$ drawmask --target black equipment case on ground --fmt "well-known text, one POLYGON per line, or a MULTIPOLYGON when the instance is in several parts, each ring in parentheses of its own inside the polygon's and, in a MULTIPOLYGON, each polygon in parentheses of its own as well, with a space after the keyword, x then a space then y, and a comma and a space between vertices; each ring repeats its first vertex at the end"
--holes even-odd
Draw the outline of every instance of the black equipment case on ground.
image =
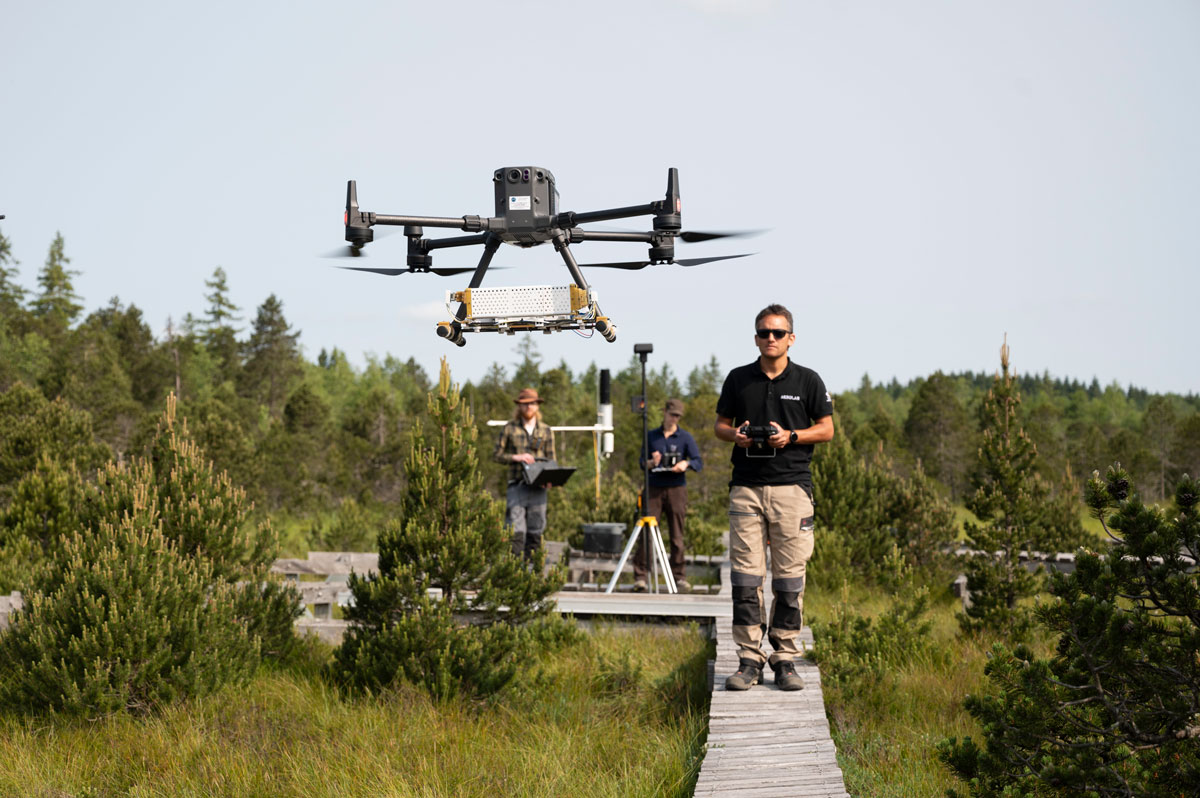
POLYGON ((584 537, 583 542, 583 551, 591 553, 620 554, 623 549, 626 524, 620 523, 592 523, 582 525, 584 537))

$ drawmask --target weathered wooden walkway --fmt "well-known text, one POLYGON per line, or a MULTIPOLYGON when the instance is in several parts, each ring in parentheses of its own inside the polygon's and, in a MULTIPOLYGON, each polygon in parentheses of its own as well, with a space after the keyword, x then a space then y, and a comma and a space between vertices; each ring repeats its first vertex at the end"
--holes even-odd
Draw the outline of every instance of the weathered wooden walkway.
MULTIPOLYGON (((806 659, 796 669, 806 684, 802 691, 784 692, 775 688, 769 668, 764 683, 743 692, 725 691, 723 679, 737 670, 738 658, 732 638, 731 617, 716 619, 717 645, 706 751, 694 796, 795 796, 805 798, 848 798, 827 722, 817 666, 806 659)), ((811 630, 805 626, 801 636, 807 648, 812 644, 811 630)))
MULTIPOLYGON (((608 595, 563 592, 555 595, 560 612, 615 617, 684 617, 712 619, 715 626, 716 646, 706 751, 694 795, 739 798, 754 796, 809 798, 848 798, 826 718, 818 668, 810 659, 797 663, 797 672, 806 683, 802 691, 785 692, 775 689, 769 668, 764 683, 743 692, 725 691, 724 678, 737 670, 738 656, 732 637, 732 609, 728 562, 721 569, 721 593, 717 595, 616 594, 608 595)), ((807 651, 813 644, 811 629, 804 627, 801 638, 807 651)), ((769 585, 765 591, 766 606, 770 607, 771 595, 769 585)))

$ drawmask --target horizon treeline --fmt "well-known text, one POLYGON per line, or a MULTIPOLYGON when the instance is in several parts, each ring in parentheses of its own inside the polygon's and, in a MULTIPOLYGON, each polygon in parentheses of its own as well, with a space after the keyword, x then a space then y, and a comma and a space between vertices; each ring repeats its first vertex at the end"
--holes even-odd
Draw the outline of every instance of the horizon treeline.
MULTIPOLYGON (((270 294, 252 313, 232 303, 226 272, 216 267, 196 305, 201 308, 155 336, 140 309, 117 299, 85 315, 61 234, 56 236, 37 275, 37 291, 23 289, 8 240, 0 234, 0 509, 43 449, 88 469, 109 458, 122 460, 143 451, 168 394, 175 393, 191 433, 215 465, 248 491, 259 514, 280 513, 296 518, 376 512, 398 500, 411 433, 423 423, 430 377, 408 352, 368 358, 365 367, 355 368, 338 348, 322 349, 314 361, 304 357, 279 297, 270 294)), ((1146 500, 1163 501, 1181 474, 1200 474, 1200 396, 1169 394, 1043 375, 1017 374, 1021 422, 1038 449, 1040 468, 1051 483, 1081 482, 1096 469, 1121 462, 1146 500)), ((835 395, 837 429, 864 458, 882 452, 893 469, 908 474, 919 464, 953 502, 962 501, 979 444, 981 406, 994 376, 989 372, 937 373, 905 382, 875 383, 865 374, 858 388, 835 395)), ((634 356, 613 377, 617 447, 613 457, 601 463, 603 491, 597 485, 592 435, 562 432, 557 438, 559 462, 580 468, 575 478, 552 498, 550 537, 566 538, 580 521, 636 515, 641 419, 630 410, 630 398, 641 392, 641 366, 634 356)), ((508 419, 517 389, 533 385, 547 401, 543 414, 554 425, 594 424, 599 367, 544 363, 532 336, 517 337, 511 364, 496 363, 477 382, 463 382, 462 393, 483 436, 485 464, 498 430, 485 426, 488 419, 508 419)), ((682 377, 665 364, 647 371, 651 427, 659 425, 664 399, 677 395, 688 405, 682 425, 698 437, 706 468, 691 479, 694 514, 719 526, 724 514, 728 449, 710 434, 716 399, 728 366, 713 359, 682 377)), ((484 468, 488 488, 500 491, 503 468, 484 468)), ((316 546, 349 542, 321 535, 318 522, 309 542, 316 546)))

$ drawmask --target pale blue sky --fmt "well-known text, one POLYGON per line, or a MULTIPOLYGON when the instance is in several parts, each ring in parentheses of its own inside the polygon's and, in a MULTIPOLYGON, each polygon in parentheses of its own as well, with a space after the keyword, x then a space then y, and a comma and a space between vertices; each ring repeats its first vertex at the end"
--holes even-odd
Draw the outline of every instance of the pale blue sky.
MULTIPOLYGON (((62 231, 89 312, 115 295, 142 308, 155 329, 204 308, 204 281, 221 265, 247 320, 269 293, 277 293, 309 356, 336 345, 361 364, 364 352, 416 357, 430 371, 447 354, 457 379, 478 379, 492 362, 514 363, 515 338, 476 334, 462 350, 434 336, 445 290, 465 287, 468 278, 386 277, 340 271, 316 256, 341 244, 345 180, 357 179, 362 208, 383 213, 451 216, 492 214, 492 169, 533 163, 555 172, 564 208, 581 211, 660 199, 668 166, 680 168, 686 229, 769 228, 757 239, 680 247, 680 257, 753 250, 756 257, 699 267, 589 272, 604 310, 619 326, 617 344, 567 333, 536 337, 546 361, 621 368, 637 342, 654 342, 653 367, 669 362, 680 377, 715 354, 724 369, 753 359, 752 316, 767 302, 782 301, 797 315, 796 360, 819 370, 834 391, 855 387, 862 375, 903 381, 935 371, 993 371, 1007 331, 1016 369, 1165 391, 1200 392, 1193 315, 1200 289, 1200 4, 1193 2, 628 2, 382 3, 9 3, 0 28, 0 229, 11 239, 25 285, 32 286, 55 230, 62 231)), ((530 251, 503 247, 485 285, 568 284, 560 259, 547 245, 530 251)), ((644 247, 593 243, 576 247, 578 260, 641 259, 644 247)), ((404 239, 398 235, 371 246, 373 264, 403 266, 404 239)), ((474 265, 477 249, 437 253, 438 266, 474 265)))

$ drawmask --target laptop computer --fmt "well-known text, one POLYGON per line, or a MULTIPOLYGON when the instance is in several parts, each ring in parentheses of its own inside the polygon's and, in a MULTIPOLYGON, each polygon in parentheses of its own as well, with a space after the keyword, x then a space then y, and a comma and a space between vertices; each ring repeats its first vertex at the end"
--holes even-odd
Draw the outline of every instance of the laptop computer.
POLYGON ((523 464, 523 470, 524 480, 527 485, 544 487, 561 485, 565 483, 576 470, 576 468, 559 466, 555 460, 538 460, 531 464, 523 464))

